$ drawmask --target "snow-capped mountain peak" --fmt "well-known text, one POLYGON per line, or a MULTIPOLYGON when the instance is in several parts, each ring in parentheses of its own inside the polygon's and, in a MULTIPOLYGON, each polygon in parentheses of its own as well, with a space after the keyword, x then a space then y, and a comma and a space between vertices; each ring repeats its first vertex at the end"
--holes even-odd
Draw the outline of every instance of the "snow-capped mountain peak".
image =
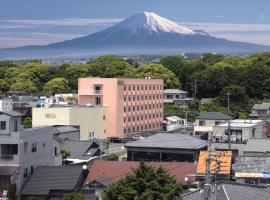
POLYGON ((180 34, 197 34, 193 30, 188 28, 184 26, 181 26, 175 22, 172 21, 162 17, 152 12, 145 12, 141 13, 138 13, 125 20, 118 24, 115 28, 123 28, 127 29, 133 33, 134 33, 139 30, 142 29, 146 30, 150 32, 164 32, 180 34))

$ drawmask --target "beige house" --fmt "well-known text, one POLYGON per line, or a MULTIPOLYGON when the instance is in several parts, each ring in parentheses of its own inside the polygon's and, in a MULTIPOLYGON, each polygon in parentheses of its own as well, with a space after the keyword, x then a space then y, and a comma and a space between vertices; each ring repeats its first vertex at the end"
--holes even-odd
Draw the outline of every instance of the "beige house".
POLYGON ((80 140, 99 139, 103 139, 108 138, 109 134, 107 130, 108 128, 107 106, 72 106, 52 106, 48 108, 33 108, 32 117, 33 115, 32 123, 33 127, 48 125, 73 125, 80 126, 80 140))
POLYGON ((196 118, 196 119, 193 125, 194 125, 194 134, 197 135, 205 136, 207 138, 209 133, 212 133, 213 131, 213 127, 219 124, 224 123, 232 119, 232 117, 220 112, 207 112, 197 117, 196 118))

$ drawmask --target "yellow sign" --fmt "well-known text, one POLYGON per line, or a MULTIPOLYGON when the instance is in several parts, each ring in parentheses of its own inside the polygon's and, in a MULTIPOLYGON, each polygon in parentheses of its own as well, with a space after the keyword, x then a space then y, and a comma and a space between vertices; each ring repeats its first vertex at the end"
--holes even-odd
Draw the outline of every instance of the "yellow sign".
POLYGON ((56 114, 46 113, 45 116, 47 118, 56 118, 56 114))

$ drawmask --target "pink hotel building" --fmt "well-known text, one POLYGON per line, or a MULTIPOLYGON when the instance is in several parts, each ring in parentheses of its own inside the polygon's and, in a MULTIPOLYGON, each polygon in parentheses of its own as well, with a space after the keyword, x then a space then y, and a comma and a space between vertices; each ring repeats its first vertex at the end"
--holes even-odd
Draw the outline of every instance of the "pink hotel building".
POLYGON ((97 105, 104 105, 108 106, 108 136, 122 136, 126 134, 132 134, 140 132, 156 131, 160 130, 163 119, 163 88, 164 84, 162 79, 134 79, 112 78, 80 78, 78 81, 78 100, 80 105, 92 104, 97 105))

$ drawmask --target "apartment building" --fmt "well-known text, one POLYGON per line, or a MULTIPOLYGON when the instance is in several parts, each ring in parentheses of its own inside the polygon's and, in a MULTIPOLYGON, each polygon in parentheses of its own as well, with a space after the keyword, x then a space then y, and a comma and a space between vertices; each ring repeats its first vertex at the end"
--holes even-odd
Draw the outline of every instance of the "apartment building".
POLYGON ((12 186, 16 188, 17 192, 20 190, 28 178, 38 166, 46 166, 55 165, 55 158, 53 144, 53 127, 45 127, 22 130, 20 123, 21 114, 14 112, 0 112, 0 166, 1 170, 6 172, 3 176, 0 172, 0 187, 9 190, 12 186))
POLYGON ((133 79, 111 78, 80 78, 78 81, 78 101, 80 105, 92 104, 97 105, 104 105, 108 106, 108 131, 110 136, 119 136, 141 132, 156 131, 160 130, 163 119, 163 79, 133 79))

